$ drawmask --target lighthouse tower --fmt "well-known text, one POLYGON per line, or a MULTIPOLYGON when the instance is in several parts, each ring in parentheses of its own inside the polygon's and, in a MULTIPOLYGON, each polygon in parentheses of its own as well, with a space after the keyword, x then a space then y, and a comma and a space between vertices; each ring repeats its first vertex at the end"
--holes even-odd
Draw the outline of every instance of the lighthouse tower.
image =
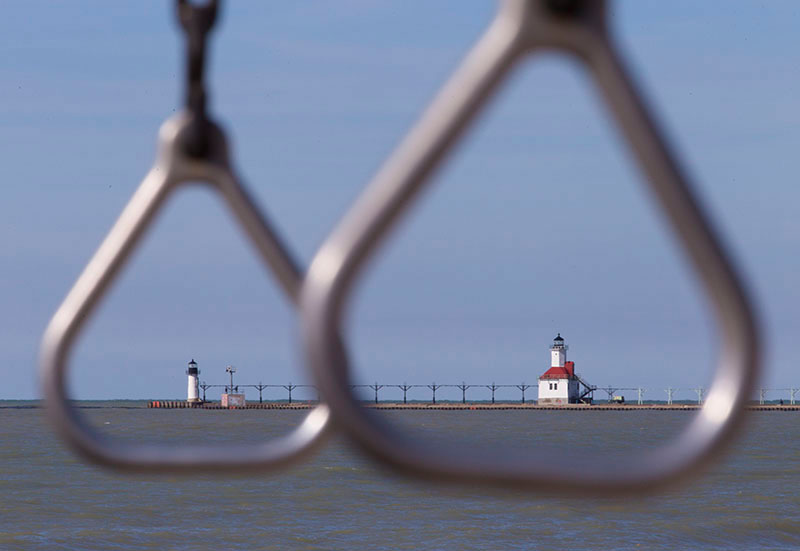
POLYGON ((575 403, 580 400, 580 381, 575 372, 574 362, 566 360, 568 347, 559 332, 550 348, 551 360, 551 367, 539 377, 538 404, 564 404, 575 403))
POLYGON ((565 343, 564 339, 561 336, 559 332, 550 348, 551 352, 551 367, 565 367, 568 347, 565 343))
POLYGON ((188 376, 188 381, 187 402, 192 403, 202 402, 199 396, 199 370, 196 362, 192 359, 188 364, 186 372, 188 376))

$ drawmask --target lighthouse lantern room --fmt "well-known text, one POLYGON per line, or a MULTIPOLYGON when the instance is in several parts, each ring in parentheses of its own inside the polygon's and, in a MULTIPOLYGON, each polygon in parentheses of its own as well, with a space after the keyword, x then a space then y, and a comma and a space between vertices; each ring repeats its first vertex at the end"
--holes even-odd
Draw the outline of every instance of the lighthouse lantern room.
POLYGON ((193 358, 188 364, 188 367, 186 371, 188 378, 187 402, 192 403, 202 402, 199 396, 199 375, 200 371, 196 363, 193 358))
POLYGON ((574 361, 567 361, 567 353, 568 347, 559 332, 550 348, 551 354, 551 367, 539 377, 539 383, 538 404, 560 404, 577 403, 582 400, 580 379, 575 373, 574 361))

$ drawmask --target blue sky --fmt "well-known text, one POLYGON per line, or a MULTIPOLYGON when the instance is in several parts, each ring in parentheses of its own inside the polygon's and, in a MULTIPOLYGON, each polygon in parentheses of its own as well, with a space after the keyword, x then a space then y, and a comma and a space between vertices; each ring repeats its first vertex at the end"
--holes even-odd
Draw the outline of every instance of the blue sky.
MULTIPOLYGON (((647 386, 649 398, 666 398, 666 386, 690 388, 708 382, 714 366, 717 335, 696 284, 640 183, 640 177, 581 67, 566 58, 542 55, 521 65, 451 158, 421 202, 373 264, 350 314, 348 337, 359 381, 394 383, 531 383, 548 365, 547 345, 559 330, 567 339, 579 372, 596 385, 647 386)), ((6 5, 0 27, 0 144, 6 177, 0 209, 0 398, 37 397, 36 353, 43 327, 151 165, 158 125, 181 105, 182 43, 169 2, 84 2, 79 5, 31 1, 6 5)), ((355 0, 323 3, 226 2, 211 48, 211 110, 228 130, 238 170, 304 265, 492 18, 494 2, 367 2, 355 0)), ((765 325, 765 387, 800 386, 795 345, 800 319, 798 236, 800 117, 798 110, 800 6, 792 2, 704 4, 627 1, 613 6, 612 23, 630 64, 747 277, 765 325)), ((71 381, 75 397, 180 397, 185 391, 185 363, 194 356, 209 383, 224 383, 226 364, 237 365, 240 383, 306 381, 294 315, 212 196, 199 189, 176 194, 87 330, 74 353, 71 381)))

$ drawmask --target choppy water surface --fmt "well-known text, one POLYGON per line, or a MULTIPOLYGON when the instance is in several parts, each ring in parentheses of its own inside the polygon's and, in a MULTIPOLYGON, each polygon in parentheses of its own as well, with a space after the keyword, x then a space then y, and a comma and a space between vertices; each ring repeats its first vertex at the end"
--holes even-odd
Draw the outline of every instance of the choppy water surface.
MULTIPOLYGON (((0 549, 107 549, 118 550, 141 549, 558 549, 795 549, 800 547, 800 503, 797 494, 800 477, 800 415, 788 412, 752 412, 746 436, 736 444, 736 451, 702 478, 666 494, 639 500, 559 498, 442 487, 392 477, 335 439, 316 458, 279 475, 255 477, 189 477, 121 475, 81 463, 52 436, 38 409, 0 409, 0 485, 0 549)), ((475 443, 546 426, 549 439, 586 437, 592 449, 622 451, 661 441, 680 429, 687 421, 687 412, 604 412, 584 413, 533 411, 402 411, 385 413, 409 428, 468 435, 475 443)), ((122 438, 201 438, 220 443, 261 438, 287 431, 305 413, 275 410, 233 411, 163 410, 104 408, 83 410, 93 423, 122 438)))

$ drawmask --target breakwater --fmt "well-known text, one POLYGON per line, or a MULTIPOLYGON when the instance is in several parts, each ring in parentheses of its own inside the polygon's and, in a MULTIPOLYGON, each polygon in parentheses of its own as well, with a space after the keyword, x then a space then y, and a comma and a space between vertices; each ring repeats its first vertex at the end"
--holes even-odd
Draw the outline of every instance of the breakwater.
MULTIPOLYGON (((436 403, 382 403, 364 402, 363 407, 371 409, 392 410, 533 410, 588 411, 643 411, 666 410, 691 411, 701 409, 703 405, 697 404, 598 404, 541 405, 528 403, 436 403)), ((157 401, 148 401, 147 408, 166 409, 259 409, 303 410, 316 408, 317 402, 274 403, 255 403, 238 406, 225 407, 218 402, 192 403, 181 401, 157 401)), ((784 404, 748 404, 745 409, 755 411, 800 411, 800 405, 784 404)))

